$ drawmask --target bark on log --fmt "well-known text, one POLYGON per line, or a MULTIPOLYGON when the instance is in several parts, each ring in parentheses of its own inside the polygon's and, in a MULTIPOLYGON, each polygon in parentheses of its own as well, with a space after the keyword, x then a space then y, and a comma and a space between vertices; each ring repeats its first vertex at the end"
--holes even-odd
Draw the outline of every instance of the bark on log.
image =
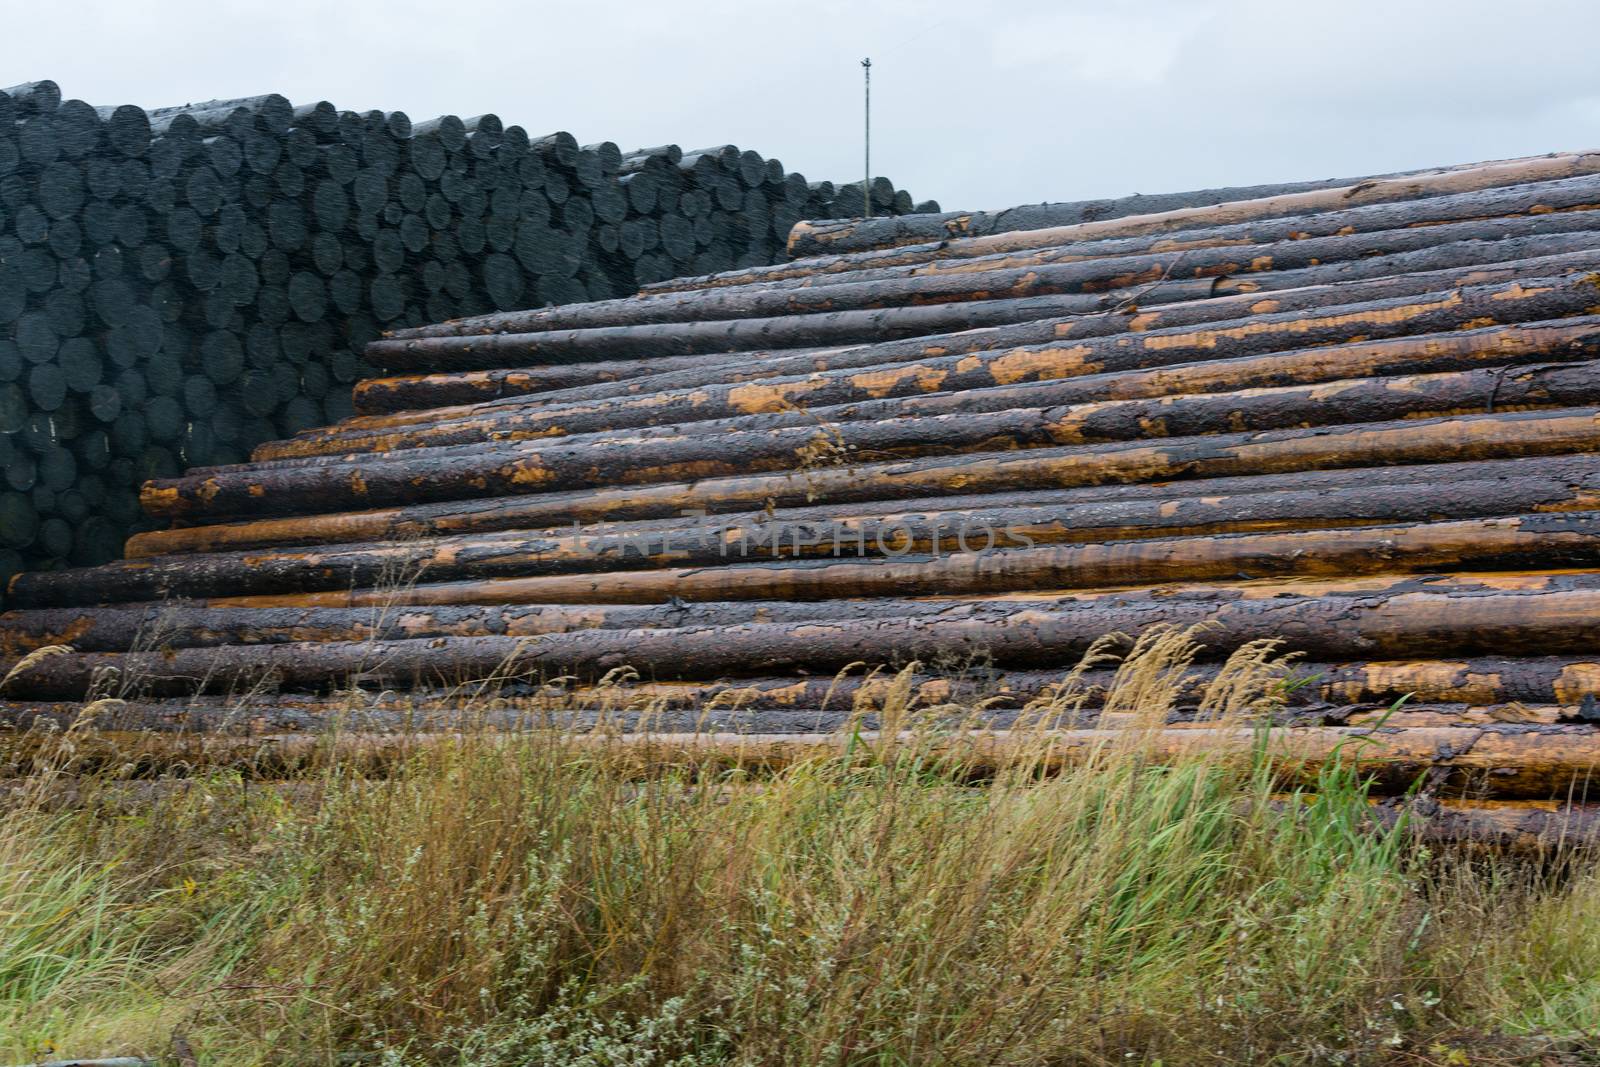
MULTIPOLYGON (((528 742, 589 754, 621 773, 653 774, 669 767, 734 768, 770 773, 859 750, 861 759, 883 760, 898 748, 943 766, 950 773, 981 778, 1010 768, 1049 773, 1134 753, 1153 761, 1236 759, 1245 764, 1259 751, 1272 759, 1277 778, 1286 784, 1313 784, 1332 760, 1372 780, 1374 793, 1405 793, 1425 774, 1433 791, 1440 794, 1581 801, 1600 766, 1600 732, 1589 726, 1504 724, 1491 726, 1403 729, 1329 727, 1276 730, 1265 737, 1256 729, 1062 730, 1049 733, 992 731, 942 735, 855 733, 765 735, 723 734, 531 735, 528 742)), ((219 736, 215 735, 107 733, 74 738, 71 767, 81 771, 111 761, 152 771, 179 761, 191 766, 229 766, 255 774, 284 774, 333 759, 354 773, 381 771, 431 744, 460 742, 462 734, 391 734, 219 736)), ((0 757, 14 765, 24 765, 53 747, 48 733, 0 734, 0 757)))
MULTIPOLYGON (((1506 261, 1576 254, 1585 264, 1594 262, 1594 238, 1584 233, 1558 233, 1492 241, 1462 241, 1404 253, 1306 268, 1199 280, 1168 280, 1129 291, 1095 295, 1072 294, 808 315, 484 336, 471 339, 448 338, 407 340, 416 367, 432 371, 477 369, 582 360, 835 345, 902 338, 1065 317, 1105 314, 1247 293, 1276 291, 1443 271, 1470 275, 1474 269, 1506 261)), ((368 357, 380 367, 385 362, 374 354, 368 357)))
MULTIPOLYGON (((598 687, 570 686, 559 683, 396 692, 243 694, 226 702, 202 697, 108 704, 94 712, 95 728, 115 730, 309 730, 341 724, 346 728, 420 729, 443 723, 518 726, 552 722, 556 713, 605 716, 612 725, 631 723, 626 714, 655 717, 631 720, 632 728, 720 729, 733 726, 735 713, 764 713, 800 718, 875 712, 891 700, 912 710, 952 705, 997 713, 1067 706, 1097 712, 1117 675, 1113 668, 1075 672, 1070 689, 1064 687, 1069 671, 1008 671, 975 666, 957 674, 901 673, 869 668, 828 677, 740 678, 714 682, 617 682, 598 687)), ((1341 725, 1340 717, 1384 715, 1404 697, 1408 708, 1473 717, 1489 710, 1538 706, 1569 722, 1591 717, 1600 688, 1600 663, 1542 656, 1531 659, 1296 664, 1285 676, 1285 689, 1274 696, 1297 721, 1325 712, 1331 725, 1341 725)), ((0 701, 0 729, 65 728, 79 722, 86 707, 80 702, 0 701)), ((1201 663, 1186 672, 1174 707, 1191 715, 1219 667, 1201 663)))
MULTIPOLYGON (((1594 566, 1600 558, 1600 512, 1580 512, 1420 524, 1157 539, 1132 542, 1009 548, 932 557, 879 557, 851 560, 786 560, 736 563, 720 566, 483 579, 415 585, 404 594, 407 604, 510 603, 657 603, 679 599, 690 601, 756 599, 817 600, 895 595, 966 596, 1058 589, 1111 587, 1293 576, 1344 576, 1387 572, 1594 566)), ((349 590, 225 599, 234 604, 362 606, 391 593, 349 590)))
POLYGON ((353 386, 353 403, 356 413, 366 415, 477 402, 502 397, 553 392, 594 384, 619 382, 634 378, 683 370, 698 370, 722 363, 764 359, 765 353, 732 353, 713 356, 697 355, 660 357, 647 360, 609 361, 461 373, 393 375, 363 379, 353 386))
MULTIPOLYGON (((881 367, 685 388, 636 397, 550 402, 520 400, 435 412, 435 421, 410 421, 399 425, 335 427, 257 448, 256 462, 356 453, 598 434, 679 435, 688 423, 696 433, 756 430, 925 415, 1217 391, 1389 374, 1441 371, 1542 357, 1580 359, 1593 356, 1593 330, 1600 317, 1582 316, 1571 321, 1512 324, 1342 343, 1336 346, 1278 337, 1268 323, 1236 343, 1228 331, 1116 338, 937 357, 881 367), (1227 360, 1210 360, 1219 349, 1232 355, 1227 360)), ((1399 316, 1418 316, 1454 302, 1447 297, 1428 306, 1408 305, 1399 316)), ((1367 315, 1358 313, 1345 320, 1344 333, 1367 315)), ((1524 309, 1508 305, 1502 313, 1515 317, 1524 309)))
MULTIPOLYGON (((1600 156, 1588 152, 1503 162, 1425 176, 1381 179, 1340 188, 1312 191, 1056 227, 949 240, 955 255, 974 255, 1047 247, 1068 241, 1166 232, 1253 220, 1303 215, 1371 204, 1400 202, 1539 181, 1556 180, 1600 172, 1600 156)), ((790 232, 789 251, 795 257, 851 250, 844 242, 849 228, 823 230, 803 221, 790 232)), ((478 320, 460 320, 469 326, 478 320)))
MULTIPOLYGON (((1476 464, 1467 478, 1408 478, 1405 470, 1361 470, 1319 488, 1186 494, 1181 487, 1153 489, 1140 499, 1080 500, 1075 490, 1038 494, 1022 503, 1007 494, 958 500, 921 510, 899 507, 874 515, 829 514, 825 509, 681 519, 332 547, 209 553, 111 563, 98 568, 44 573, 17 583, 16 593, 25 600, 86 604, 183 596, 218 596, 394 585, 397 573, 428 582, 671 566, 712 567, 756 559, 897 556, 955 552, 988 546, 1123 541, 1163 537, 1341 527, 1600 508, 1600 456, 1576 455, 1476 464)), ((405 600, 404 587, 393 590, 396 604, 405 600)))
MULTIPOLYGON (((1290 272, 1359 259, 1417 252, 1468 241, 1495 242, 1539 235, 1591 233, 1600 229, 1600 211, 1575 211, 1460 222, 1240 246, 1206 247, 979 271, 896 275, 882 280, 843 281, 815 287, 723 289, 644 296, 495 315, 493 335, 515 335, 567 330, 733 320, 1069 294, 1107 293, 1174 280, 1199 280, 1263 272, 1290 272)), ((369 359, 392 368, 427 367, 430 355, 472 353, 479 342, 475 334, 446 341, 379 340, 369 347, 369 359)))
MULTIPOLYGON (((634 487, 603 488, 581 493, 545 492, 545 525, 667 516, 698 508, 714 511, 828 501, 882 500, 975 491, 1011 491, 1356 466, 1498 458, 1588 450, 1600 443, 1600 413, 1590 407, 1357 425, 1174 438, 1162 442, 1033 449, 1021 455, 988 452, 634 487)), ((191 483, 146 483, 140 500, 150 515, 187 518, 265 515, 507 496, 554 482, 537 456, 505 452, 480 458, 455 456, 413 464, 398 461, 360 465, 266 470, 239 477, 213 475, 191 483)))
POLYGON ((743 600, 723 604, 605 605, 527 605, 427 607, 403 605, 404 591, 399 590, 394 603, 360 608, 208 608, 177 601, 143 605, 10 611, 0 615, 0 655, 19 656, 48 645, 68 645, 78 652, 121 652, 309 642, 350 642, 496 634, 521 637, 586 629, 646 629, 679 627, 691 621, 703 625, 903 616, 937 611, 937 604, 919 600, 889 599, 827 603, 792 603, 743 600))
MULTIPOLYGON (((1317 190, 1357 188, 1378 180, 1428 178, 1491 167, 1508 167, 1550 160, 1561 154, 1550 154, 1337 180, 1209 189, 1167 194, 1140 194, 1114 199, 1020 206, 991 212, 918 214, 891 218, 809 221, 799 223, 789 237, 789 254, 803 263, 824 256, 893 249, 907 244, 946 243, 955 239, 1047 229, 1236 203, 1317 190)), ((1392 202, 1405 203, 1411 198, 1402 197, 1392 202)))
MULTIPOLYGON (((493 449, 449 435, 445 443, 408 448, 389 436, 385 461, 418 464, 459 457, 537 456, 551 490, 652 483, 878 459, 1196 436, 1251 427, 1261 430, 1586 405, 1600 403, 1600 360, 1518 366, 1522 359, 1600 355, 1600 317, 1539 326, 1316 349, 1281 358, 1271 356, 1192 364, 1170 370, 1095 375, 1003 390, 1009 395, 1051 405, 993 408, 1005 400, 975 391, 929 397, 949 413, 922 415, 914 404, 894 417, 860 421, 829 420, 824 413, 796 426, 790 418, 738 417, 646 436, 608 433, 561 438, 523 437, 514 424, 484 432, 493 449), (1474 356, 1494 360, 1494 368, 1397 375, 1413 366, 1460 366, 1474 356), (1309 380, 1316 384, 1280 386, 1277 382, 1309 380)), ((170 485, 208 489, 213 483, 283 471, 371 462, 361 451, 195 470, 170 485)))
MULTIPOLYGON (((106 700, 92 710, 76 702, 0 702, 0 730, 87 730, 256 734, 291 730, 401 732, 456 730, 498 732, 544 730, 677 733, 722 732, 761 734, 882 728, 886 717, 927 727, 1001 729, 1028 728, 1075 729, 1149 727, 1149 713, 1088 706, 1019 708, 946 705, 898 706, 889 714, 868 705, 782 708, 661 708, 581 705, 548 697, 487 697, 463 692, 456 701, 418 701, 354 692, 268 702, 248 697, 232 702, 197 697, 191 700, 139 701, 106 700)), ((1354 710, 1315 703, 1287 708, 1264 705, 1239 719, 1254 725, 1296 728, 1331 726, 1380 726, 1392 728, 1480 726, 1504 723, 1558 725, 1587 723, 1580 708, 1563 705, 1513 705, 1407 704, 1401 709, 1354 710)), ((1173 729, 1215 729, 1217 718, 1200 714, 1193 703, 1168 709, 1162 722, 1173 729)))
MULTIPOLYGON (((1588 209, 1600 205, 1600 183, 1593 174, 1578 177, 1497 188, 1407 202, 1386 203, 1279 219, 1256 220, 1224 226, 1191 229, 1175 234, 1078 241, 1048 249, 965 258, 950 256, 938 239, 853 253, 839 252, 707 276, 677 278, 643 286, 641 292, 649 294, 732 287, 813 285, 872 276, 865 272, 940 270, 980 270, 992 266, 1016 266, 1059 261, 1065 256, 1090 257, 1227 244, 1255 244, 1337 234, 1342 231, 1360 232, 1539 212, 1588 209)), ((898 224, 911 223, 928 216, 904 216, 876 221, 898 224)))
POLYGON ((1252 640, 1283 640, 1285 650, 1330 659, 1496 655, 1582 655, 1600 638, 1600 591, 1580 589, 1541 592, 1495 591, 1456 595, 1426 593, 1258 598, 1110 596, 1070 609, 1038 610, 1007 602, 966 602, 928 616, 641 630, 585 630, 523 638, 495 636, 178 649, 152 653, 82 653, 48 656, 24 668, 6 661, 7 698, 57 699, 270 690, 273 686, 301 691, 325 690, 350 684, 438 687, 485 679, 530 679, 569 673, 589 679, 626 666, 659 678, 717 678, 758 664, 771 671, 835 671, 850 664, 975 657, 1001 666, 1066 668, 1109 632, 1138 633, 1154 625, 1206 624, 1193 634, 1206 656, 1220 656, 1252 640))
MULTIPOLYGON (((745 294, 866 282, 989 272, 1161 253, 1165 254, 1345 238, 1361 233, 1382 239, 1382 232, 1420 227, 1455 226, 1486 220, 1594 210, 1600 205, 1600 177, 1591 175, 1555 182, 1545 182, 1401 204, 1388 204, 1163 235, 1075 242, 1051 248, 970 258, 938 259, 931 262, 891 263, 894 253, 833 259, 827 263, 843 269, 806 271, 793 264, 761 269, 781 276, 733 287, 724 285, 645 289, 646 295, 698 292, 708 288, 745 294)), ((1252 264, 1252 269, 1282 269, 1294 262, 1252 264)))
MULTIPOLYGON (((780 350, 593 363, 596 374, 612 374, 625 385, 615 389, 554 392, 541 400, 591 400, 728 382, 902 362, 943 355, 1129 333, 1155 333, 1185 326, 1216 325, 1239 318, 1254 331, 1230 339, 1233 343, 1296 320, 1289 312, 1324 309, 1353 317, 1360 304, 1379 304, 1367 310, 1377 319, 1358 332, 1354 318, 1340 323, 1328 314, 1320 316, 1323 333, 1299 333, 1299 337, 1321 345, 1362 336, 1392 336, 1403 321, 1396 317, 1375 317, 1379 310, 1440 301, 1453 286, 1466 285, 1457 298, 1487 322, 1514 322, 1574 313, 1569 310, 1539 309, 1533 299, 1519 299, 1502 289, 1494 302, 1481 286, 1521 283, 1530 292, 1557 285, 1577 285, 1600 264, 1600 253, 1570 253, 1469 270, 1446 270, 1286 291, 1271 299, 1242 294, 1085 318, 1046 320, 922 338, 808 352, 780 350), (667 371, 667 363, 680 357, 691 365, 680 371, 667 371), (1506 309, 1507 299, 1527 311, 1506 309)), ((506 370, 452 371, 377 379, 362 399, 367 418, 347 420, 345 427, 397 426, 439 418, 425 408, 477 403, 541 392, 544 376, 582 370, 582 366, 554 365, 506 370)), ((1405 327, 1405 334, 1451 329, 1473 317, 1437 319, 1452 306, 1444 306, 1405 327)), ((1307 323, 1307 331, 1318 331, 1318 323, 1307 323)))
MULTIPOLYGON (((151 532, 136 540, 136 554, 144 555, 256 545, 358 542, 510 529, 545 529, 561 525, 668 518, 688 514, 803 507, 811 505, 842 507, 867 500, 898 500, 903 508, 960 506, 937 498, 1077 488, 1104 494, 1096 499, 1148 496, 1141 482, 1181 479, 1174 496, 1201 490, 1187 479, 1205 479, 1211 488, 1266 492, 1312 484, 1341 484, 1352 475, 1335 473, 1342 468, 1424 465, 1411 472, 1419 484, 1446 466, 1589 451, 1600 441, 1594 411, 1576 413, 1495 415, 1327 431, 1308 431, 1291 447, 1282 442, 1230 452, 1225 440, 1219 452, 1200 447, 1192 463, 1169 463, 1176 454, 1151 445, 1109 450, 1040 450, 1021 457, 984 458, 973 468, 970 460, 920 460, 870 467, 834 468, 797 475, 762 475, 678 485, 458 501, 151 532)), ((13 592, 26 588, 33 579, 12 582, 13 592)))

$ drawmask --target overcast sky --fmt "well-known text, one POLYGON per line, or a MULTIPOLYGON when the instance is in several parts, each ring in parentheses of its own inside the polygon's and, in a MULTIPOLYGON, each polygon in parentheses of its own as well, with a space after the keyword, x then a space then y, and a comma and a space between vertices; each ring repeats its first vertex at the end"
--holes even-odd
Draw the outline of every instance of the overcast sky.
POLYGON ((612 139, 625 148, 675 141, 687 148, 731 142, 778 158, 813 179, 853 180, 861 173, 861 56, 873 58, 873 171, 949 208, 996 208, 1020 203, 1366 173, 1600 145, 1600 4, 1590 0, 1056 0, 1016 0, 988 5, 965 0, 603 0, 555 4, 533 0, 52 0, 1 0, 0 85, 48 77, 89 103, 159 105, 274 91, 300 102, 326 98, 341 108, 403 110, 414 118, 491 111, 535 134, 566 128, 584 142, 612 139))

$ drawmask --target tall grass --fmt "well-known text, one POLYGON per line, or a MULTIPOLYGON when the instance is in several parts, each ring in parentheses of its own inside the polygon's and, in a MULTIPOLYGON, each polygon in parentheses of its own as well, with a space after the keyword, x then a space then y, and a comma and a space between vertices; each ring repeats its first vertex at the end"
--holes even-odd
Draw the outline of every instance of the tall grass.
MULTIPOLYGON (((21 788, 0 831, 0 1054, 20 1061, 44 1052, 160 1054, 181 1033, 207 1063, 432 1065, 1477 1063, 1522 1062, 1578 1039, 1600 1019, 1600 878, 1580 855, 1527 862, 1429 854, 1404 827, 1374 831, 1361 781, 1333 766, 1314 794, 1283 803, 1266 756, 1198 756, 1166 766, 1145 758, 1146 727, 1162 723, 1183 678, 1187 647, 1173 634, 1136 649, 1107 704, 1134 721, 1096 760, 1048 778, 1026 757, 981 784, 933 755, 936 730, 892 694, 882 718, 924 732, 930 742, 875 750, 863 739, 849 754, 758 777, 693 767, 642 778, 599 747, 550 732, 514 737, 483 732, 425 750, 378 780, 333 764, 276 786, 213 773, 175 784, 42 778, 21 788)), ((1260 648, 1245 650, 1205 697, 1207 715, 1243 720, 1269 701, 1275 666, 1260 648)), ((1036 716, 1044 725, 1076 708, 1072 683, 1036 716)))

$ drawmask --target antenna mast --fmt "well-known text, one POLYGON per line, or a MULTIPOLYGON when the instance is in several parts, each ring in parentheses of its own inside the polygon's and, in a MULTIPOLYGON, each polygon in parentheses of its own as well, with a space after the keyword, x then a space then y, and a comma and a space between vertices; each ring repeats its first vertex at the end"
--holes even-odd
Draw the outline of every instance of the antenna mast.
POLYGON ((871 119, 870 112, 870 79, 872 62, 869 56, 861 60, 864 76, 864 167, 863 190, 863 217, 871 217, 870 190, 871 183, 870 148, 871 119))

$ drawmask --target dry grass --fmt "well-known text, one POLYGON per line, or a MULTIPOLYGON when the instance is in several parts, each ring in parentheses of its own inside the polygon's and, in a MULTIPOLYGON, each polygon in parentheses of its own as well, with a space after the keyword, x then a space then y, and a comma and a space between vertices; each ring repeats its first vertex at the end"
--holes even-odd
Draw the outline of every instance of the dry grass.
MULTIPOLYGON (((1600 877, 1582 856, 1546 857, 1542 864, 1428 854, 1402 828, 1373 832, 1361 783, 1336 767, 1324 773, 1315 801, 1279 806, 1265 756, 1201 756, 1166 767, 1144 758, 1144 726, 1160 725, 1184 680, 1190 648, 1182 634, 1150 636, 1129 657, 1106 704, 1135 723, 1089 765, 1041 779, 1027 754, 981 787, 931 754, 938 732, 895 686, 878 713, 886 725, 920 731, 929 744, 853 751, 757 779, 704 767, 640 778, 599 748, 558 733, 468 735, 371 780, 333 762, 276 786, 200 769, 168 785, 41 775, 18 790, 0 834, 0 1061, 49 1052, 163 1054, 181 1033, 207 1064, 695 1065, 1447 1063, 1547 1062, 1600 1018, 1600 877)), ((1223 721, 1247 720, 1272 702, 1277 671, 1266 648, 1245 649, 1205 695, 1206 713, 1223 721)), ((1074 716, 1083 696, 1072 677, 1032 717, 1042 727, 1074 716)))

